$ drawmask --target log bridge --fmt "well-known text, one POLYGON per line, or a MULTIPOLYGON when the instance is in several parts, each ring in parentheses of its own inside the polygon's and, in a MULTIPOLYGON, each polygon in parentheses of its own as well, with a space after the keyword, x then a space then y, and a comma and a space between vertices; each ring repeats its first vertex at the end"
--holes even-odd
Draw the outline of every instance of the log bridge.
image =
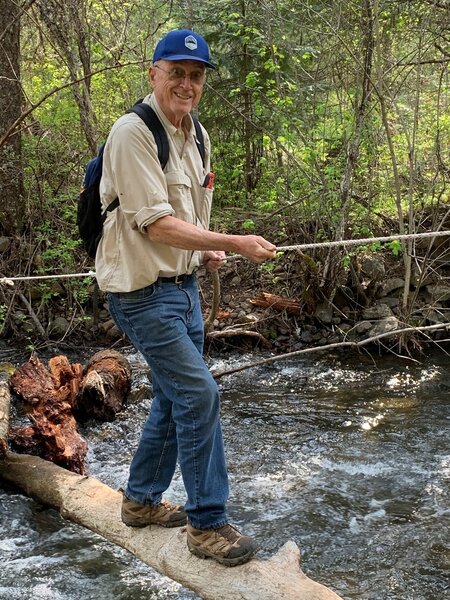
MULTIPOLYGON (((46 409, 46 418, 42 420, 45 434, 39 442, 50 456, 50 432, 56 435, 60 465, 40 457, 10 451, 8 441, 10 396, 9 385, 4 382, 0 384, 0 478, 14 485, 28 496, 59 511, 63 518, 87 528, 128 551, 155 570, 192 590, 205 600, 326 600, 342 600, 335 592, 306 576, 300 566, 300 550, 293 541, 286 542, 278 552, 268 559, 254 559, 244 565, 228 568, 210 560, 203 560, 191 554, 187 548, 185 528, 166 529, 161 527, 131 528, 124 525, 120 517, 121 494, 86 473, 80 460, 86 446, 71 432, 63 440, 58 429, 49 424, 49 416, 56 418, 53 410, 46 409), (73 450, 81 451, 74 461, 73 450)), ((70 369, 64 361, 55 361, 49 368, 54 370, 56 365, 64 365, 64 373, 70 377, 57 378, 55 370, 49 379, 45 379, 42 363, 34 358, 34 363, 15 375, 17 384, 24 373, 40 376, 40 384, 45 383, 44 390, 50 400, 56 401, 58 385, 62 384, 66 404, 72 404, 78 396, 88 369, 82 372, 79 368, 70 369), (74 383, 81 373, 81 383, 74 383)), ((128 386, 126 379, 130 373, 119 358, 113 374, 109 373, 105 380, 110 386, 126 390, 128 386)), ((35 432, 40 421, 32 411, 38 406, 43 409, 41 399, 37 398, 38 387, 30 384, 30 388, 22 384, 21 390, 34 399, 30 409, 35 432)), ((100 368, 95 376, 91 373, 88 379, 92 396, 92 381, 100 382, 103 376, 100 368)), ((97 362, 91 360, 91 371, 97 362)))

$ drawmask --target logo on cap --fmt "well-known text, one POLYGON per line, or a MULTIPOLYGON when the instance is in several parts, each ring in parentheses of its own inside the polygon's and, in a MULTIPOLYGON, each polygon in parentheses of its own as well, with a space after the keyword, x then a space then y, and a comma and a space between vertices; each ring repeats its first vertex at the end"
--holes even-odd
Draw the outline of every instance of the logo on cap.
POLYGON ((192 51, 193 50, 197 49, 198 45, 197 40, 193 35, 188 35, 185 39, 184 41, 187 48, 192 51))

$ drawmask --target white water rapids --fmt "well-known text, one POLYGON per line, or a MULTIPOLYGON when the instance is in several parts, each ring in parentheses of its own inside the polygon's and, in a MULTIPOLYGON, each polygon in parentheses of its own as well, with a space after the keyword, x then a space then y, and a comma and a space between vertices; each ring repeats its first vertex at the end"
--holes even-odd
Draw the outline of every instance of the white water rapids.
MULTIPOLYGON (((332 588, 346 600, 444 600, 450 598, 450 362, 444 353, 415 362, 392 357, 369 357, 346 354, 276 363, 227 376, 220 380, 224 436, 227 450, 231 488, 229 511, 235 525, 256 538, 262 547, 260 557, 271 554, 290 538, 300 546, 304 573, 332 588)), ((198 596, 154 572, 118 548, 7 487, 0 487, 0 599, 105 600, 194 600, 198 596)), ((116 489, 126 481, 128 464, 150 402, 146 372, 139 354, 129 354, 134 373, 134 391, 141 389, 140 399, 133 400, 114 423, 90 423, 82 430, 90 445, 88 458, 90 473, 116 489)), ((252 359, 236 356, 209 360, 215 372, 252 359)), ((168 498, 183 502, 184 490, 179 472, 168 492, 168 498)))

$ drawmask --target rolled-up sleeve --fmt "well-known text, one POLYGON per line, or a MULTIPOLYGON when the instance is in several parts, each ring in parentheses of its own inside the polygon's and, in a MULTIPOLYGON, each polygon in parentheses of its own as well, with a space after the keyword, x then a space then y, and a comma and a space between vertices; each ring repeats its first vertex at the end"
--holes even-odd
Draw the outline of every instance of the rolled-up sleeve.
POLYGON ((168 200, 168 195, 166 179, 159 163, 156 144, 152 134, 138 116, 131 120, 129 114, 126 119, 119 119, 111 132, 105 147, 104 156, 105 171, 111 175, 108 179, 102 178, 102 197, 118 197, 122 212, 130 227, 145 233, 147 226, 165 216, 174 214, 174 210, 168 200))
POLYGON ((183 249, 152 240, 147 235, 147 227, 159 219, 171 215, 184 222, 208 229, 212 191, 201 186, 209 169, 209 138, 204 130, 206 161, 203 165, 195 138, 195 129, 190 117, 186 116, 182 128, 175 128, 159 107, 153 94, 144 99, 155 111, 166 132, 169 146, 169 157, 163 173, 159 162, 157 146, 153 135, 138 115, 131 113, 122 116, 113 125, 104 150, 103 170, 100 188, 103 211, 118 197, 121 204, 116 210, 108 211, 96 256, 96 276, 101 291, 126 292, 143 288, 155 282, 159 276, 168 277, 192 272, 201 264, 202 252, 183 249))

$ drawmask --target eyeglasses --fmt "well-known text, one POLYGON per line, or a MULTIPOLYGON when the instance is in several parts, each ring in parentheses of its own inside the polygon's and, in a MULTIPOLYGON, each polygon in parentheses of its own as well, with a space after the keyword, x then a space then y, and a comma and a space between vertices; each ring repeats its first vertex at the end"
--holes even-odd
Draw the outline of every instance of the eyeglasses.
POLYGON ((167 74, 169 79, 170 80, 179 84, 183 82, 188 78, 193 85, 201 85, 205 82, 206 78, 206 71, 201 69, 195 70, 190 73, 186 73, 182 68, 178 67, 174 67, 168 71, 157 64, 152 65, 157 69, 161 70, 167 74))

